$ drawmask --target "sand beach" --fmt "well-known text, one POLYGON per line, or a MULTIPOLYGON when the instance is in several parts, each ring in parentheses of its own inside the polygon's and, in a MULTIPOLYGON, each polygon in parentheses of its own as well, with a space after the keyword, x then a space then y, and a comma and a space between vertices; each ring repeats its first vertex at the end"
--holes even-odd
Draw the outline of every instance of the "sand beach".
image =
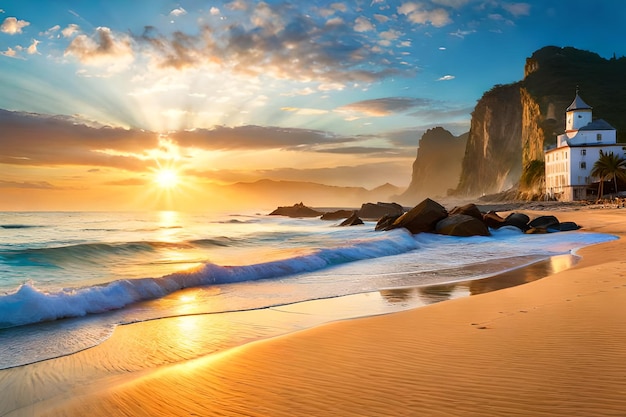
POLYGON ((552 206, 540 211, 520 210, 532 216, 553 213, 562 221, 575 221, 587 231, 615 234, 621 239, 580 249, 581 260, 573 267, 537 281, 503 290, 450 300, 394 314, 338 321, 282 336, 256 341, 212 355, 211 326, 224 325, 211 315, 189 316, 158 320, 118 327, 111 338, 95 347, 65 357, 0 371, 0 416, 545 416, 626 416, 626 209, 595 206, 552 206))

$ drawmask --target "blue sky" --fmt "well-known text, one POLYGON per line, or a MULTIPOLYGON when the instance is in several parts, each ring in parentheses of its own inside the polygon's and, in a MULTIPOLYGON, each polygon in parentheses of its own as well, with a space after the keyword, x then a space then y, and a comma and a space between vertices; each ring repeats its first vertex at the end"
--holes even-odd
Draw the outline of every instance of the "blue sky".
MULTIPOLYGON (((186 159, 185 173, 220 182, 265 178, 319 181, 332 184, 373 186, 382 176, 399 185, 407 185, 418 139, 427 127, 442 126, 459 135, 469 129, 470 114, 479 97, 493 86, 522 79, 525 59, 544 45, 569 46, 594 51, 606 58, 626 55, 626 1, 502 1, 496 0, 352 1, 177 1, 147 0, 125 1, 21 1, 0 1, 0 109, 59 116, 70 126, 84 123, 96 129, 106 125, 129 132, 153 134, 143 147, 136 138, 115 149, 80 149, 39 163, 22 145, 12 158, 24 173, 28 162, 37 167, 50 166, 137 171, 135 162, 167 157, 186 159), (129 166, 92 166, 76 156, 81 152, 99 152, 126 158, 129 166)), ((4 184, 27 183, 15 174, 4 184)), ((1 169, 11 168, 11 160, 4 159, 1 169)), ((14 152, 5 137, 5 152, 14 152)))

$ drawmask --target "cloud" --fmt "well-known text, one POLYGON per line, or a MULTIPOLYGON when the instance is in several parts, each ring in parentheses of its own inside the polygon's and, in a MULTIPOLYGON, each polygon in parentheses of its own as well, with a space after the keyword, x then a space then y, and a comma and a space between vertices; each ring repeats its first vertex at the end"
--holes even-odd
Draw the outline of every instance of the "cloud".
POLYGON ((0 180, 0 188, 9 188, 32 189, 47 189, 45 190, 62 189, 53 185, 46 181, 28 181, 22 182, 12 181, 0 180))
POLYGON ((134 58, 134 53, 132 47, 132 41, 130 37, 124 34, 113 33, 110 28, 104 27, 97 27, 92 37, 82 34, 75 37, 65 51, 66 56, 70 55, 74 56, 82 63, 94 65, 104 65, 114 71, 119 70, 127 66, 134 58))
POLYGON ((72 36, 80 30, 79 26, 75 24, 69 24, 68 26, 61 31, 63 37, 68 38, 72 36))
POLYGON ((375 29, 373 24, 365 17, 361 16, 356 18, 355 22, 354 29, 357 32, 363 32, 372 31, 375 29))
POLYGON ((438 5, 450 7, 458 9, 459 8, 463 6, 469 2, 469 0, 432 0, 433 3, 438 5))
POLYGON ((474 30, 463 31, 459 29, 457 31, 449 33, 452 37, 453 36, 463 39, 466 37, 464 36, 466 36, 477 32, 474 30))
POLYGON ((437 81, 446 81, 455 79, 455 76, 451 75, 446 75, 437 79, 437 81))
POLYGON ((409 2, 410 3, 405 3, 398 7, 398 13, 405 15, 410 22, 418 24, 430 24, 435 27, 441 27, 446 25, 452 23, 448 13, 445 9, 439 8, 431 10, 426 10, 422 9, 422 4, 409 2))
POLYGON ((3 56, 6 56, 12 58, 18 58, 16 50, 12 49, 11 47, 7 47, 7 50, 5 51, 0 52, 3 56))
POLYGON ((54 37, 55 33, 60 30, 60 25, 57 25, 53 26, 44 32, 42 32, 41 31, 40 36, 45 36, 50 38, 54 37))
POLYGON ((320 109, 306 108, 286 107, 282 107, 281 110, 289 112, 292 112, 298 115, 320 115, 329 113, 329 111, 327 110, 320 109))
POLYGON ((104 185, 123 186, 141 186, 146 185, 149 181, 145 179, 141 178, 130 178, 128 179, 112 181, 105 182, 104 185))
POLYGON ((31 23, 23 20, 19 20, 14 17, 7 17, 0 26, 0 32, 10 34, 8 35, 13 35, 22 33, 23 28, 30 25, 31 23))
POLYGON ((335 136, 323 131, 290 128, 272 127, 265 127, 249 125, 236 127, 217 126, 211 129, 199 129, 170 133, 169 138, 181 147, 196 148, 210 150, 273 149, 299 149, 326 144, 332 144, 352 142, 354 138, 335 136))
POLYGON ((522 16, 526 16, 530 15, 530 4, 526 3, 505 3, 502 7, 511 14, 516 17, 522 16))
POLYGON ((366 116, 375 117, 383 117, 395 113, 401 113, 416 107, 422 107, 430 105, 432 101, 427 99, 404 97, 391 97, 389 98, 383 98, 360 101, 343 106, 337 109, 337 111, 342 112, 360 113, 366 116))
MULTIPOLYGON (((397 63, 392 51, 376 48, 376 39, 363 36, 355 36, 354 28, 340 19, 333 20, 333 24, 317 20, 315 15, 303 14, 300 8, 291 3, 247 3, 238 2, 226 4, 226 8, 234 12, 227 20, 216 20, 199 28, 199 33, 177 31, 171 34, 162 34, 155 27, 147 26, 141 35, 134 38, 138 46, 156 68, 181 70, 200 69, 233 74, 250 78, 263 77, 329 85, 349 82, 368 83, 399 75, 411 76, 416 71, 414 67, 397 63), (239 16, 245 4, 246 14, 239 16)), ((364 30, 370 27, 366 20, 358 20, 358 30, 364 30)), ((333 4, 331 8, 341 10, 344 6, 333 4)))
POLYGON ((29 45, 27 49, 26 48, 28 54, 32 55, 34 54, 38 54, 37 45, 41 42, 37 40, 33 40, 33 42, 29 45))
POLYGON ((142 157, 146 157, 145 150, 160 146, 156 134, 139 130, 129 130, 118 128, 103 127, 97 128, 87 126, 72 118, 45 116, 37 114, 0 110, 0 129, 3 133, 0 143, 0 163, 15 165, 48 166, 53 165, 78 165, 100 167, 115 167, 133 171, 142 171, 146 164, 142 157), (106 149, 114 152, 106 153, 106 149))
POLYGON ((380 14, 374 14, 373 17, 380 23, 385 23, 389 21, 391 19, 388 16, 380 14))
POLYGON ((216 16, 220 15, 220 9, 216 7, 212 6, 214 7, 211 7, 209 12, 210 12, 211 15, 216 16))
POLYGON ((178 17, 183 15, 187 14, 187 12, 184 8, 180 7, 179 8, 173 9, 169 14, 169 15, 178 17))

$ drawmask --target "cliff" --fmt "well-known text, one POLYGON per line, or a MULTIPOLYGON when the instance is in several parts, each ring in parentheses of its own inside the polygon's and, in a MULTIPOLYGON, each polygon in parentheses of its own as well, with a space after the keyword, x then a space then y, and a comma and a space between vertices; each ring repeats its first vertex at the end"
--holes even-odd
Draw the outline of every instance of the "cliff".
POLYGON ((519 83, 509 85, 497 86, 485 94, 477 104, 472 114, 469 136, 464 156, 458 190, 460 195, 477 196, 507 189, 514 185, 520 177, 522 164, 521 157, 522 144, 521 140, 522 124, 521 116, 522 112, 519 83))
POLYGON ((456 137, 441 127, 436 127, 425 132, 420 140, 416 159, 413 164, 413 169, 411 183, 405 192, 398 198, 403 204, 414 205, 428 197, 445 196, 450 189, 454 189, 458 183, 461 172, 461 165, 465 151, 468 133, 456 137))
POLYGON ((564 130, 565 109, 573 100, 577 87, 585 101, 593 106, 594 116, 606 120, 618 130, 618 142, 626 142, 626 119, 622 115, 626 113, 626 96, 622 93, 626 87, 626 58, 605 59, 594 53, 569 47, 564 48, 549 46, 536 51, 526 61, 525 78, 517 83, 495 86, 480 99, 472 114, 471 126, 458 186, 453 194, 472 197, 515 189, 519 197, 530 198, 541 190, 519 188, 519 179, 526 173, 525 168, 542 164, 544 147, 555 144, 556 136, 564 130))

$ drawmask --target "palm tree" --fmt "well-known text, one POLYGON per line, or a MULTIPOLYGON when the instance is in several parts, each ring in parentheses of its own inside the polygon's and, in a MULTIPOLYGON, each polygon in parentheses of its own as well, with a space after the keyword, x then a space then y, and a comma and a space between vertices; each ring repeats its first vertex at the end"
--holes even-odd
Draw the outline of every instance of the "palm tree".
POLYGON ((616 179, 626 180, 626 159, 620 157, 612 152, 605 153, 600 149, 600 155, 598 160, 594 164, 591 173, 592 176, 599 178, 599 183, 598 200, 602 198, 604 181, 612 179, 614 182, 616 195, 617 193, 617 184, 616 179))

